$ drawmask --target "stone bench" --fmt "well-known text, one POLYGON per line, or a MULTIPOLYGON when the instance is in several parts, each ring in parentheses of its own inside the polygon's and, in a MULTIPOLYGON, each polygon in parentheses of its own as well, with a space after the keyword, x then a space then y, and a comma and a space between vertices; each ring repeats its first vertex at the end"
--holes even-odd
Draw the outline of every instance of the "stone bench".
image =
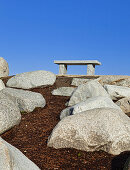
POLYGON ((67 74, 67 65, 87 65, 87 75, 94 75, 95 73, 95 65, 101 65, 101 63, 99 61, 95 60, 55 60, 54 63, 59 65, 59 73, 60 75, 64 75, 67 74))

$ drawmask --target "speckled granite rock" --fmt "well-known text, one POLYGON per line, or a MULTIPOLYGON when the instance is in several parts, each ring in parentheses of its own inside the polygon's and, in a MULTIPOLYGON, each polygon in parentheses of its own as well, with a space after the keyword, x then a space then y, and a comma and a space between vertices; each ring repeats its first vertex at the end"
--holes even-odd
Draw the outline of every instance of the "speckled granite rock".
POLYGON ((0 90, 0 134, 1 134, 6 131, 13 127, 14 126, 19 124, 21 120, 21 115, 19 109, 15 103, 11 100, 11 98, 2 93, 1 92, 0 90))
POLYGON ((116 81, 113 81, 111 84, 119 86, 129 87, 130 89, 130 78, 125 78, 127 79, 120 79, 116 81))
POLYGON ((118 100, 125 97, 130 97, 130 88, 121 86, 111 85, 104 85, 104 87, 110 96, 111 96, 112 100, 118 100))
POLYGON ((69 101, 68 106, 71 106, 76 104, 82 101, 84 101, 89 98, 92 97, 100 96, 104 96, 109 97, 108 93, 106 91, 102 86, 97 80, 92 80, 88 82, 80 85, 76 88, 71 97, 69 101))
POLYGON ((37 107, 41 107, 43 108, 45 106, 46 102, 43 96, 39 93, 29 91, 20 89, 6 88, 4 88, 1 92, 8 96, 16 103, 17 103, 18 106, 21 112, 31 112, 37 107))
POLYGON ((30 160, 19 150, 1 138, 0 139, 0 169, 3 170, 41 170, 30 160))
POLYGON ((98 80, 102 85, 108 84, 112 85, 110 84, 115 84, 116 86, 116 82, 117 83, 128 78, 130 78, 130 76, 114 75, 101 75, 98 80))
POLYGON ((130 97, 128 98, 123 98, 117 101, 116 104, 121 108, 124 113, 130 113, 130 97))
POLYGON ((73 92, 75 88, 76 87, 61 87, 56 89, 55 89, 52 91, 52 95, 56 95, 65 96, 71 96, 71 95, 73 92))
POLYGON ((5 84, 9 87, 13 87, 27 89, 38 87, 44 85, 52 85, 54 84, 56 79, 56 75, 51 72, 47 71, 40 70, 40 71, 25 72, 25 73, 18 74, 15 76, 9 79, 7 83, 5 84))
POLYGON ((102 109, 94 109, 86 111, 83 113, 81 113, 66 117, 59 122, 53 130, 49 138, 48 139, 48 147, 53 147, 57 149, 60 148, 73 148, 86 151, 88 152, 91 151, 95 151, 104 150, 104 151, 114 155, 117 155, 124 151, 130 151, 130 120, 128 116, 123 113, 123 112, 116 109, 104 108, 100 108, 102 109))

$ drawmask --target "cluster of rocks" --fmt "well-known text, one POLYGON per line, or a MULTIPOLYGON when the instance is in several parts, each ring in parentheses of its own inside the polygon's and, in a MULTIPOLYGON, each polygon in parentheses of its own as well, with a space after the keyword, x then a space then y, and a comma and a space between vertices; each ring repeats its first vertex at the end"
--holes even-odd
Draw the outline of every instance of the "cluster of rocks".
MULTIPOLYGON (((5 132, 16 125, 20 124, 21 118, 21 114, 31 112, 37 107, 39 107, 43 108, 46 104, 46 102, 44 98, 40 93, 32 92, 25 89, 28 89, 45 85, 52 85, 54 84, 56 79, 56 75, 50 72, 46 71, 32 71, 34 72, 30 72, 19 74, 11 78, 7 81, 6 86, 5 85, 1 79, 0 82, 0 134, 4 133, 5 132)), ((39 168, 23 154, 16 148, 5 141, 0 137, 0 169, 3 170, 13 170, 17 169, 26 170, 38 170, 39 168)), ((2 58, 0 58, 0 77, 4 77, 8 76, 9 72, 9 70, 7 62, 2 58)))
MULTIPOLYGON (((95 80, 87 79, 82 79, 74 78, 72 81, 72 87, 63 87, 53 90, 52 95, 70 96, 70 100, 67 104, 67 108, 63 110, 60 114, 60 121, 53 130, 50 136, 49 135, 47 146, 57 148, 73 148, 82 150, 87 151, 97 151, 102 150, 111 154, 117 155, 124 151, 130 151, 130 118, 126 114, 130 113, 130 77, 125 78, 118 76, 101 76, 95 80)), ((46 102, 43 96, 39 93, 29 91, 28 89, 42 86, 53 85, 56 80, 56 75, 50 72, 40 70, 42 71, 36 71, 19 74, 9 79, 5 85, 1 79, 0 82, 0 134, 5 132, 14 126, 19 124, 21 120, 21 114, 33 111, 36 107, 45 107, 46 102)), ((16 169, 31 170, 35 170, 39 169, 38 167, 20 152, 19 150, 0 138, 0 169, 5 170, 16 169)), ((2 58, 0 58, 0 77, 5 77, 9 75, 9 70, 7 62, 2 58)))
POLYGON ((79 78, 74 78, 71 85, 75 86, 72 92, 72 86, 69 91, 69 87, 65 87, 56 89, 51 93, 54 95, 61 95, 70 96, 70 100, 67 104, 67 108, 61 111, 60 116, 61 121, 56 125, 48 139, 48 146, 56 148, 56 149, 61 148, 73 148, 82 150, 87 151, 97 151, 102 150, 111 154, 117 155, 124 151, 130 151, 130 118, 126 114, 130 113, 130 78, 125 76, 125 78, 118 76, 102 76, 94 80, 79 78))

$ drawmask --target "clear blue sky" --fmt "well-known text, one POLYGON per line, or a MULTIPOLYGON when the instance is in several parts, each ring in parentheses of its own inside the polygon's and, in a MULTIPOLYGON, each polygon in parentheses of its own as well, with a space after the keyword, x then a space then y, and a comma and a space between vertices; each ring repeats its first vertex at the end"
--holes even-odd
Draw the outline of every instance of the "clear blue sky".
MULTIPOLYGON (((54 60, 79 60, 98 59, 103 65, 96 67, 96 74, 101 75, 101 74, 122 75, 130 75, 130 0, 0 0, 0 55, 7 60, 10 70, 10 75, 29 71, 40 70, 48 70, 58 74, 58 66, 53 63, 54 60)), ((86 74, 86 66, 70 66, 68 69, 68 74, 86 74)))

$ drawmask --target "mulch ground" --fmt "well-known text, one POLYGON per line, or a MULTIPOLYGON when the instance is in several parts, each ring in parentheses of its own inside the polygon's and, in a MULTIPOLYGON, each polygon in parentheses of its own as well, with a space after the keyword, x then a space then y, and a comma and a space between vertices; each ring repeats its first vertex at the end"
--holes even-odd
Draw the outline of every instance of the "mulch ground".
MULTIPOLYGON (((54 96, 50 94, 52 90, 58 87, 66 86, 70 86, 72 79, 73 78, 58 77, 55 84, 52 86, 42 87, 31 89, 30 90, 34 92, 37 92, 42 94, 46 100, 47 105, 43 108, 36 108, 32 113, 22 114, 22 119, 19 125, 14 127, 10 130, 1 135, 1 137, 11 144, 17 148, 26 156, 36 164, 40 169, 44 170, 49 169, 82 170, 86 169, 87 170, 119 170, 123 169, 124 164, 126 160, 130 154, 130 152, 125 152, 117 156, 112 155, 107 153, 103 151, 97 152, 87 152, 79 150, 73 149, 56 149, 47 147, 47 140, 53 129, 60 120, 59 117, 61 111, 66 107, 65 104, 69 99, 69 97, 54 96)), ((9 77, 7 78, 3 78, 3 81, 6 83, 9 77)))

